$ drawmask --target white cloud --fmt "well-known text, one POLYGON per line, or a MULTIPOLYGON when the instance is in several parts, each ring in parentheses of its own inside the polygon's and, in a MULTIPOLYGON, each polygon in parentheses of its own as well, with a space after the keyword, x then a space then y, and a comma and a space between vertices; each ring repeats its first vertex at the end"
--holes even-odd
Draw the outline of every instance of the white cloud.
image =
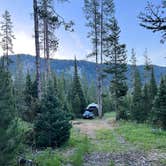
MULTIPOLYGON (((85 44, 77 33, 72 33, 68 35, 68 40, 62 39, 64 40, 61 40, 58 50, 53 57, 53 58, 60 59, 73 59, 75 55, 76 55, 78 59, 90 60, 93 61, 93 58, 87 58, 86 55, 91 52, 91 49, 85 44)), ((20 53, 35 55, 35 44, 34 39, 31 32, 28 33, 24 31, 19 31, 15 33, 16 38, 13 42, 14 46, 14 53, 17 54, 22 54, 20 53)), ((153 64, 164 66, 166 65, 166 61, 164 57, 166 57, 166 51, 164 47, 165 46, 160 46, 159 50, 155 50, 155 49, 152 50, 148 49, 148 54, 153 64)), ((143 53, 142 49, 136 49, 137 55, 138 64, 144 64, 144 60, 143 53)), ((3 51, 1 50, 0 50, 1 53, 3 51)), ((127 52, 130 54, 130 51, 127 52)), ((129 59, 131 58, 129 57, 128 57, 129 59)))
POLYGON ((14 53, 17 54, 22 54, 20 53, 35 55, 35 48, 34 37, 33 39, 32 34, 22 31, 18 31, 20 32, 16 32, 15 35, 16 39, 13 41, 14 47, 14 53))

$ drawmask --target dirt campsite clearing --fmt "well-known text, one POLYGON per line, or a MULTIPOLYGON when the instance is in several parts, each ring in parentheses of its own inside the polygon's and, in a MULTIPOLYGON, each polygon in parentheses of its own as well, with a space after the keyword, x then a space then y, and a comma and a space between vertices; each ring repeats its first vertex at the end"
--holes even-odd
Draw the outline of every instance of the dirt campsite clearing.
POLYGON ((82 165, 87 166, 93 166, 91 165, 100 166, 122 166, 120 165, 127 166, 164 166, 166 163, 166 144, 165 142, 166 136, 165 132, 157 133, 153 133, 153 130, 149 126, 127 122, 120 122, 116 123, 115 118, 115 113, 110 113, 112 114, 107 114, 101 119, 86 120, 80 119, 72 121, 74 131, 88 137, 89 145, 90 150, 84 154, 83 158, 82 165), (149 138, 152 138, 150 143, 149 138))

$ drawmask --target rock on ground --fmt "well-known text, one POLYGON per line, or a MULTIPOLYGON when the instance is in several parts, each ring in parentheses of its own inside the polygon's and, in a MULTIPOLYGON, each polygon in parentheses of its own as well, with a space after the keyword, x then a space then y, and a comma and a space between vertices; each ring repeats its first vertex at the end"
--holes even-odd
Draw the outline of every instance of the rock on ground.
MULTIPOLYGON (((153 158, 146 154, 142 152, 133 152, 115 153, 97 153, 95 152, 91 154, 86 154, 84 160, 84 165, 82 166, 164 166, 164 164, 162 164, 159 162, 159 158, 153 158)), ((164 158, 166 157, 164 156, 163 156, 164 158)))

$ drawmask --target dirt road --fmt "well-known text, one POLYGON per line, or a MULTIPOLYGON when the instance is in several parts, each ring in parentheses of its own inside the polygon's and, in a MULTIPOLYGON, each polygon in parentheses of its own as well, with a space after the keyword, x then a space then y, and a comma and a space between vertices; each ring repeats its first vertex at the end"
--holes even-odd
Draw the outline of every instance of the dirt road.
POLYGON ((104 119, 100 120, 96 119, 98 120, 85 120, 73 121, 72 123, 74 127, 79 129, 81 133, 85 134, 90 138, 95 138, 96 135, 95 134, 97 130, 104 129, 110 129, 110 130, 114 128, 115 125, 114 120, 110 121, 104 119))
POLYGON ((77 129, 82 133, 87 135, 90 139, 92 144, 102 144, 102 140, 96 140, 96 134, 98 130, 107 130, 114 134, 116 140, 120 145, 124 146, 125 151, 115 152, 99 152, 95 151, 89 154, 86 154, 84 158, 84 162, 83 166, 94 166, 92 165, 99 166, 108 166, 112 165, 119 166, 165 166, 160 161, 166 159, 166 155, 164 152, 164 154, 157 152, 145 152, 136 148, 136 146, 128 142, 121 136, 114 132, 114 128, 118 126, 117 125, 114 118, 110 118, 108 119, 106 118, 101 120, 97 119, 91 120, 86 120, 80 119, 82 120, 76 120, 72 122, 73 126, 77 129))

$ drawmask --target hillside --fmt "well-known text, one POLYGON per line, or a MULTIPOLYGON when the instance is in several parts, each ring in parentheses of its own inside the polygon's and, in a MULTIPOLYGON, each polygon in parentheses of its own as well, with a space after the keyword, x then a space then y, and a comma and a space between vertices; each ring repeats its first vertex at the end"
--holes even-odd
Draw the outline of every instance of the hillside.
MULTIPOLYGON (((31 74, 32 73, 35 71, 35 58, 34 56, 22 54, 23 55, 16 56, 18 55, 14 55, 10 57, 12 61, 11 65, 10 66, 10 71, 11 71, 13 75, 15 75, 18 58, 19 56, 19 61, 21 62, 22 66, 23 69, 22 69, 25 74, 26 74, 28 70, 31 74)), ((74 64, 73 60, 64 60, 52 59, 51 62, 51 66, 52 70, 56 72, 59 76, 59 74, 65 72, 63 73, 70 74, 70 76, 73 72, 73 64, 74 64)), ((96 63, 87 61, 79 60, 78 63, 79 72, 80 76, 85 75, 88 81, 92 80, 92 77, 94 81, 95 80, 96 74, 95 68, 95 64, 96 63)), ((157 81, 158 84, 160 80, 160 77, 166 73, 166 67, 157 66, 155 65, 154 67, 155 77, 157 81)), ((128 65, 128 72, 126 73, 128 82, 129 83, 131 79, 130 69, 131 67, 132 66, 128 65)), ((143 72, 144 68, 143 64, 142 66, 141 64, 138 68, 142 77, 144 76, 143 72)), ((45 66, 45 62, 43 58, 41 58, 41 71, 43 71, 45 66)))

